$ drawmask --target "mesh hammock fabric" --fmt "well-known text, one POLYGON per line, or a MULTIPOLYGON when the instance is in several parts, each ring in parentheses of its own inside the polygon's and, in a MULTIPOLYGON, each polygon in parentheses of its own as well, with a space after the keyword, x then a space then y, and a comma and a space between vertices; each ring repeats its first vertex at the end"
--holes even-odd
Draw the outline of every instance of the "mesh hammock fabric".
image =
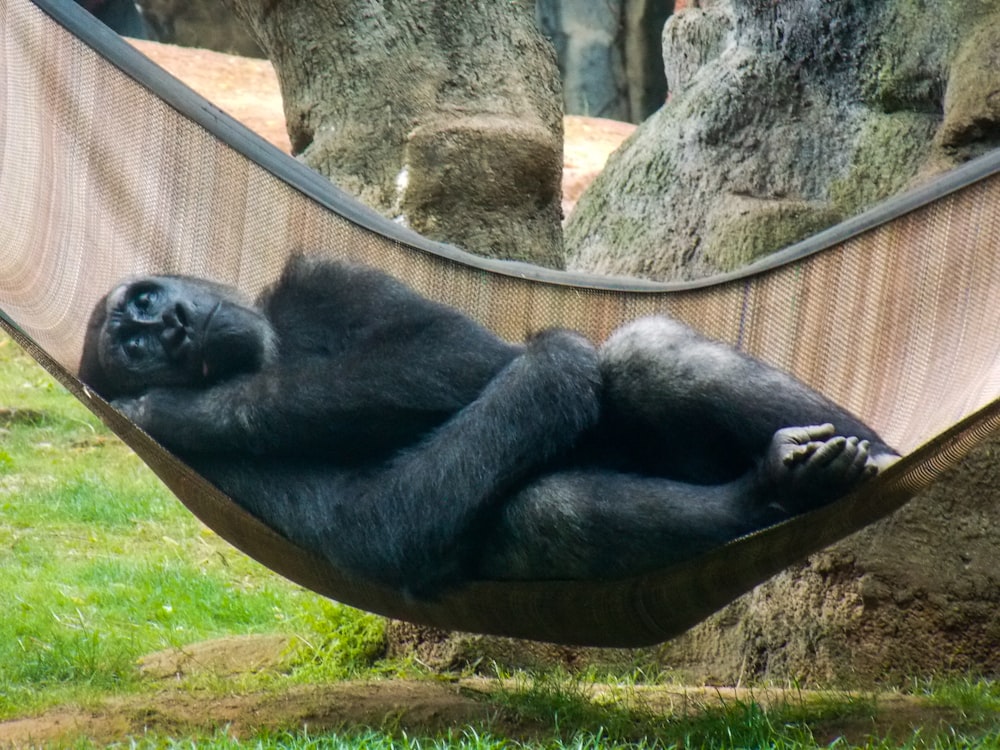
POLYGON ((734 274, 689 284, 659 284, 584 276, 477 258, 418 236, 377 216, 198 97, 66 0, 0 0, 0 322, 17 341, 119 434, 195 514, 232 544, 294 581, 339 601, 390 616, 439 627, 584 645, 633 646, 658 642, 676 635, 772 575, 899 507, 1000 425, 1000 153, 992 153, 919 189, 734 274), (695 560, 647 575, 611 581, 477 582, 433 602, 409 601, 393 590, 350 577, 261 524, 98 399, 74 378, 89 311, 100 296, 124 275, 148 272, 179 272, 231 282, 253 294, 276 276, 289 252, 304 247, 385 269, 425 295, 458 307, 510 340, 551 324, 577 328, 597 340, 630 318, 664 312, 795 374, 869 422, 906 457, 870 484, 830 506, 730 543, 695 560))

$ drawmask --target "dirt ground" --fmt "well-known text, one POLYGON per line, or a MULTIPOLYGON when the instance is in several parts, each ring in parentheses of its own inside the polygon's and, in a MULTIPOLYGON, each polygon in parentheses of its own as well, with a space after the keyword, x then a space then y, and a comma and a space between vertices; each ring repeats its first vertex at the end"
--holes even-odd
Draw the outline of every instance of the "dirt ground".
MULTIPOLYGON (((255 733, 306 732, 313 736, 328 732, 378 728, 418 736, 434 736, 469 726, 494 735, 521 740, 551 735, 553 727, 540 721, 510 715, 487 700, 492 686, 483 680, 436 681, 395 679, 375 682, 346 682, 320 686, 296 687, 279 692, 204 697, 194 692, 167 689, 154 695, 110 700, 89 708, 57 708, 39 716, 0 723, 0 746, 17 748, 51 744, 70 744, 82 737, 101 744, 122 742, 151 733, 169 737, 204 736, 223 730, 236 739, 255 733)), ((895 696, 878 700, 877 715, 828 720, 813 726, 814 737, 821 746, 840 737, 859 743, 869 736, 908 738, 918 726, 925 735, 941 730, 958 717, 945 709, 925 705, 913 698, 895 696)), ((760 703, 762 695, 729 689, 648 688, 637 692, 648 707, 673 713, 722 702, 753 699, 760 703)), ((571 727, 596 732, 600 727, 571 727)))
MULTIPOLYGON (((540 721, 510 715, 486 700, 492 687, 483 681, 463 680, 452 682, 395 679, 375 682, 349 682, 320 686, 298 687, 279 692, 206 697, 189 691, 166 690, 151 696, 111 700, 90 708, 58 708, 35 717, 0 723, 0 746, 16 748, 52 744, 70 744, 82 737, 101 744, 122 742, 148 734, 181 738, 189 735, 204 736, 223 730, 236 739, 260 732, 306 732, 314 736, 321 733, 376 728, 419 736, 434 736, 469 726, 499 736, 521 740, 550 735, 554 727, 540 721)), ((857 744, 872 736, 906 739, 919 727, 924 735, 941 731, 958 717, 951 711, 922 704, 913 698, 896 696, 879 700, 876 715, 828 720, 813 726, 814 737, 821 746, 840 737, 857 744)), ((649 706, 670 706, 676 711, 720 702, 761 698, 733 689, 704 689, 653 688, 639 691, 649 706)), ((571 729, 599 731, 597 726, 571 729)))
POLYGON ((0 723, 0 747, 24 747, 42 744, 70 744, 82 736, 104 745, 151 733, 175 737, 209 734, 222 729, 237 738, 255 731, 307 731, 313 735, 331 730, 371 727, 398 728, 412 734, 433 734, 469 724, 492 727, 494 731, 504 735, 507 729, 502 721, 495 721, 490 705, 474 697, 474 692, 456 683, 389 680, 369 683, 348 682, 314 687, 295 687, 280 692, 207 697, 191 691, 166 689, 153 695, 110 700, 89 708, 57 708, 35 717, 0 723))
MULTIPOLYGON (((150 655, 139 662, 150 691, 138 696, 110 698, 86 707, 57 707, 32 717, 0 722, 0 747, 18 748, 51 744, 71 744, 82 736, 103 745, 151 734, 170 737, 207 736, 223 730, 236 739, 255 733, 352 731, 370 728, 430 737, 470 726, 481 732, 522 740, 553 735, 557 718, 527 718, 493 699, 501 683, 485 678, 459 678, 391 679, 277 687, 267 691, 223 693, 191 686, 210 683, 212 677, 239 681, 240 674, 270 671, 280 675, 288 640, 281 636, 251 636, 219 639, 150 655)), ((918 726, 924 735, 935 733, 962 719, 958 712, 895 693, 881 696, 860 695, 861 710, 811 726, 820 745, 841 737, 857 743, 870 736, 908 738, 918 726)), ((714 687, 637 686, 608 695, 606 688, 591 686, 594 698, 666 717, 680 717, 714 706, 755 703, 765 707, 776 704, 800 706, 830 697, 818 692, 714 687)), ((600 730, 595 726, 562 727, 563 731, 600 730)), ((842 701, 846 693, 831 694, 842 701)))

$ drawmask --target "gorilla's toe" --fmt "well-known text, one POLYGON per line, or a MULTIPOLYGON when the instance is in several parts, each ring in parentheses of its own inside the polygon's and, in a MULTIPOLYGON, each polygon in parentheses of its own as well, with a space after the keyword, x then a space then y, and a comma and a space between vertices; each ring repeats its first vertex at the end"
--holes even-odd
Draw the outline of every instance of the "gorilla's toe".
POLYGON ((824 425, 786 428, 775 432, 766 461, 766 470, 777 494, 777 502, 790 514, 800 513, 827 503, 851 490, 856 484, 878 473, 878 466, 871 456, 869 442, 856 437, 835 435, 833 425, 824 425))

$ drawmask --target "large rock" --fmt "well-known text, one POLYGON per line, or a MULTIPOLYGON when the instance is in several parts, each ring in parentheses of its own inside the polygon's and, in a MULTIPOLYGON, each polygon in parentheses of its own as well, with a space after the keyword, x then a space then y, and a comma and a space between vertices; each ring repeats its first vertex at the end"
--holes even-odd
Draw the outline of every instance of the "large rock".
POLYGON ((1000 546, 1000 436, 974 452, 934 486, 893 515, 754 590, 685 635, 661 646, 658 661, 692 681, 726 684, 765 681, 793 681, 800 685, 906 684, 915 678, 948 675, 1000 675, 1000 567, 997 563, 1000 546))
POLYGON ((927 10, 910 0, 859 3, 847 0, 789 0, 777 3, 754 0, 708 0, 671 18, 664 28, 664 54, 671 102, 647 120, 612 160, 567 223, 566 244, 572 268, 674 280, 731 270, 857 212, 921 179, 1000 143, 1000 67, 997 63, 1000 15, 994 3, 958 0, 927 10))

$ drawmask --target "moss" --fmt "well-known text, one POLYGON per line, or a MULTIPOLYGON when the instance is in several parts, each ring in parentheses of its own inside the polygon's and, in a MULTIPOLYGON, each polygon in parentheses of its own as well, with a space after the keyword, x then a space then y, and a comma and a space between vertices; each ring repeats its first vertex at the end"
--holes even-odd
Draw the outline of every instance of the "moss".
MULTIPOLYGON (((862 76, 866 99, 877 108, 889 112, 903 110, 940 111, 945 85, 944 61, 950 54, 941 48, 943 42, 954 35, 954 27, 944 19, 951 14, 943 7, 938 11, 932 10, 925 0, 898 0, 888 8, 883 16, 876 52, 870 60, 867 71, 862 76)), ((945 46, 950 48, 952 44, 946 41, 945 46)), ((947 0, 942 6, 951 5, 947 0)))
POLYGON ((840 220, 841 215, 828 205, 797 201, 780 201, 743 198, 733 198, 727 211, 720 212, 709 228, 703 258, 722 272, 734 270, 830 226, 840 220))
POLYGON ((1000 135, 1000 11, 982 20, 962 44, 951 66, 945 101, 945 118, 937 141, 946 147, 954 148, 982 141, 995 141, 1000 135))
POLYGON ((844 215, 853 215, 904 189, 928 157, 930 144, 940 120, 936 115, 910 112, 898 112, 890 114, 873 114, 864 123, 846 176, 831 182, 829 189, 830 202, 844 215))
POLYGON ((887 112, 903 110, 941 112, 950 63, 961 40, 988 15, 996 12, 996 0, 894 0, 883 14, 877 35, 879 39, 862 75, 865 98, 872 105, 887 112))

